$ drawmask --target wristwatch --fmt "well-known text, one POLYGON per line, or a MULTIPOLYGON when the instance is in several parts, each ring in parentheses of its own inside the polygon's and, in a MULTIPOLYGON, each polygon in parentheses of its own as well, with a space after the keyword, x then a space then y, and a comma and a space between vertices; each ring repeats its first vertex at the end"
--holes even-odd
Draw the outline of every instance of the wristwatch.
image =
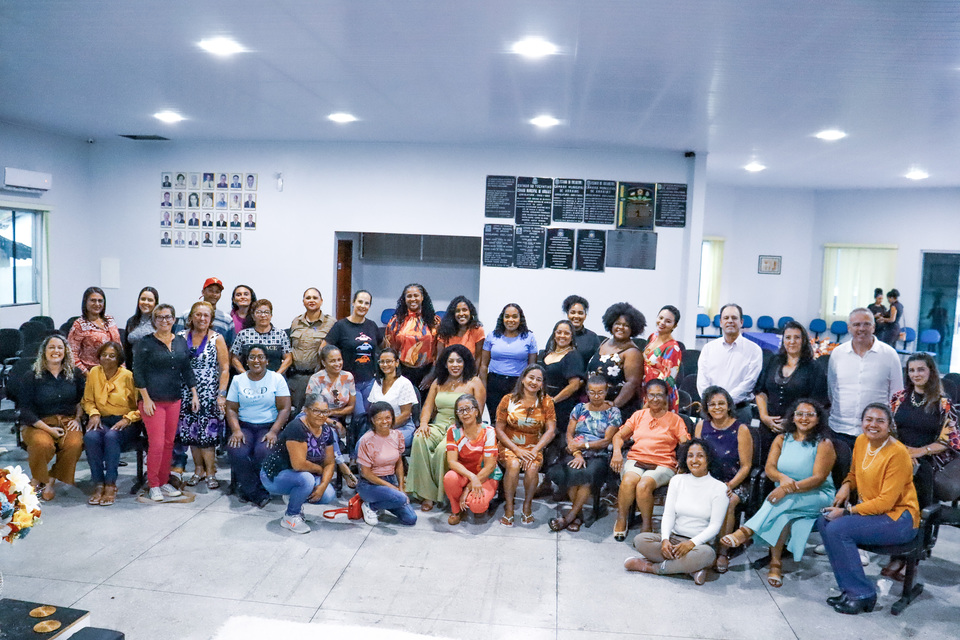
POLYGON ((227 394, 227 391, 225 390, 223 391, 219 391, 218 395, 221 397, 226 398, 227 394))

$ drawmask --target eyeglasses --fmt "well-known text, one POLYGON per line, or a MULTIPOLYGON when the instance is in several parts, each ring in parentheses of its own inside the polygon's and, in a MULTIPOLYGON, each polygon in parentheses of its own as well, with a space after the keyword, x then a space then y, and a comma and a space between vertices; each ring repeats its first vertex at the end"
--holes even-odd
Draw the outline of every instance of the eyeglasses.
POLYGON ((817 412, 804 412, 798 411, 793 414, 797 418, 811 418, 817 416, 817 412))
POLYGON ((157 315, 153 317, 156 321, 160 321, 165 322, 171 321, 175 318, 171 315, 157 315))
POLYGON ((255 314, 253 315, 262 316, 267 316, 272 315, 272 311, 268 309, 259 309, 253 313, 255 314))
POLYGON ((726 402, 712 402, 707 404, 708 409, 709 408, 725 408, 728 406, 726 402))
MULTIPOLYGON (((648 399, 659 399, 661 400, 666 399, 667 395, 660 393, 648 393, 647 396, 648 399)), ((709 405, 707 406, 711 406, 713 405, 709 405)))
POLYGON ((324 417, 329 415, 329 411, 325 409, 306 408, 305 411, 310 414, 316 416, 320 417, 324 417))
POLYGON ((249 360, 247 361, 263 361, 267 360, 267 357, 263 355, 249 355, 247 359, 249 360))
POLYGON ((456 413, 460 415, 465 415, 475 412, 476 408, 471 406, 469 407, 462 407, 456 409, 456 413))

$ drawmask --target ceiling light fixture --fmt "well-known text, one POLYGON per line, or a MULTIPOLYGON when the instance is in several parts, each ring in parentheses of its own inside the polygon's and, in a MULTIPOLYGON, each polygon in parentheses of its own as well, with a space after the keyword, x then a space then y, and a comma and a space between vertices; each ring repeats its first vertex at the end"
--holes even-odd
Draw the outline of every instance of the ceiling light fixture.
POLYGON ((559 48, 554 44, 539 37, 528 37, 513 44, 510 50, 514 53, 532 59, 538 59, 549 55, 553 55, 559 53, 559 48))
POLYGON ((759 172, 765 170, 766 166, 756 161, 753 161, 743 167, 746 171, 751 172, 759 172))
POLYGON ((155 118, 169 124, 176 123, 186 119, 178 113, 169 110, 165 110, 154 114, 155 118))
POLYGON ((547 128, 555 126, 560 124, 560 120, 548 115, 541 115, 530 120, 529 122, 534 125, 540 128, 547 128))
POLYGON ((343 112, 336 112, 338 113, 333 113, 327 116, 328 119, 334 122, 341 124, 353 122, 357 120, 357 118, 351 114, 343 112))
POLYGON ((827 130, 821 131, 816 134, 815 133, 815 137, 821 140, 828 141, 834 141, 839 140, 846 137, 848 135, 846 133, 840 130, 834 129, 829 129, 827 130))
POLYGON ((909 172, 905 174, 905 177, 912 180, 920 180, 928 178, 929 174, 925 171, 921 169, 917 168, 912 168, 909 172))
POLYGON ((219 56, 226 57, 237 53, 246 52, 245 48, 235 41, 226 37, 217 37, 203 40, 198 43, 201 48, 210 53, 219 56))

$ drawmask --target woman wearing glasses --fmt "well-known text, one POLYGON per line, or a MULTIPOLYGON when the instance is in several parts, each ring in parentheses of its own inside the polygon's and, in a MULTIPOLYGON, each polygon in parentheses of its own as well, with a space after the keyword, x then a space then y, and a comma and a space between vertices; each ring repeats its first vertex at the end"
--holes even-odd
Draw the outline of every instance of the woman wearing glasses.
POLYGON ((231 348, 232 365, 239 374, 245 371, 241 357, 247 347, 254 344, 261 345, 268 359, 267 368, 282 375, 293 365, 293 355, 289 339, 285 331, 272 325, 273 305, 268 299, 259 299, 252 303, 251 309, 254 319, 254 326, 240 331, 235 339, 231 348))
POLYGON ((153 324, 155 331, 138 342, 135 348, 134 369, 134 382, 140 394, 139 410, 147 432, 149 447, 147 459, 147 475, 150 499, 160 502, 166 497, 175 497, 182 494, 169 483, 169 478, 174 442, 177 431, 181 405, 181 388, 186 387, 191 395, 191 411, 195 413, 200 410, 194 373, 190 363, 190 350, 184 337, 173 334, 172 329, 176 318, 174 306, 160 303, 153 311, 153 324))

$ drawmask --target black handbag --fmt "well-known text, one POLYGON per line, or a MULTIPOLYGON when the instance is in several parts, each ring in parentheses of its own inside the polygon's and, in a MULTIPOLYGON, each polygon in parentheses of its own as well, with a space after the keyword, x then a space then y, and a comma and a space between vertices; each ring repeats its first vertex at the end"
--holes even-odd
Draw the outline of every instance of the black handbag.
POLYGON ((934 477, 934 496, 937 501, 946 502, 952 502, 960 498, 960 457, 955 457, 952 461, 948 463, 935 472, 934 477))

